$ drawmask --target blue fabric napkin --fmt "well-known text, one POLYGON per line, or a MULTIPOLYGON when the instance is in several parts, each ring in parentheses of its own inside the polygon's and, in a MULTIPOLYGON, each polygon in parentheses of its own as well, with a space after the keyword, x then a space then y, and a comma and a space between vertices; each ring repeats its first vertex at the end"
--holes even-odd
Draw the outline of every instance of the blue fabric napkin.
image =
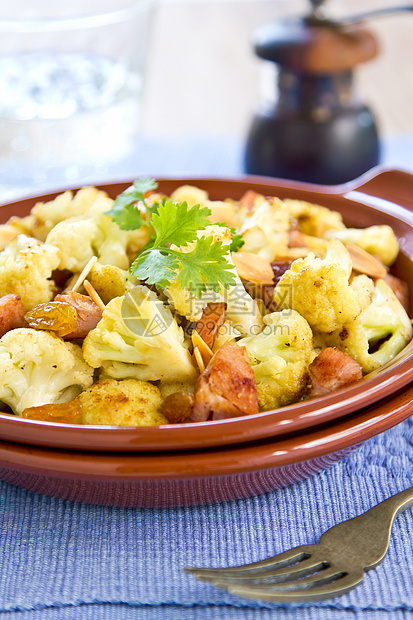
MULTIPOLYGON (((217 619, 264 620, 275 618, 282 620, 376 620, 381 617, 402 620, 413 617, 413 508, 402 514, 395 520, 388 553, 382 565, 367 574, 359 587, 343 597, 317 603, 280 605, 237 598, 182 572, 184 566, 228 566, 259 560, 299 544, 317 542, 321 534, 334 524, 357 515, 393 494, 413 485, 413 421, 409 420, 364 444, 344 460, 327 470, 297 484, 252 498, 207 506, 164 509, 123 509, 83 505, 42 496, 0 482, 0 612, 4 618, 14 617, 30 620, 78 619, 119 620, 134 618, 145 620, 213 620, 217 619)), ((148 142, 133 161, 126 162, 122 171, 113 171, 113 178, 132 178, 140 174, 165 175, 228 175, 242 173, 242 153, 239 140, 192 140, 148 142)), ((397 153, 408 153, 391 146, 386 164, 398 166, 397 153)), ((413 166, 405 155, 400 166, 413 166)))

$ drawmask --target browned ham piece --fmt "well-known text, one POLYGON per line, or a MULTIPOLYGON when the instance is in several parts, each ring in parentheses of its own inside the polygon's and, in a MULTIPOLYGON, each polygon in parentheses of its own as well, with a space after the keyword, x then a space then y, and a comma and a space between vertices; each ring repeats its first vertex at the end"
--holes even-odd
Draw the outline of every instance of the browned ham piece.
POLYGON ((195 422, 211 419, 215 420, 248 415, 258 413, 258 399, 255 378, 246 349, 234 343, 225 343, 216 353, 208 366, 199 378, 195 388, 195 405, 190 419, 195 422))
POLYGON ((0 298, 0 337, 12 329, 23 327, 26 325, 24 318, 26 311, 23 306, 20 297, 15 294, 6 294, 0 298))
POLYGON ((196 323, 196 331, 208 346, 211 350, 212 349, 217 332, 224 322, 225 318, 226 302, 209 302, 207 305, 200 320, 196 323))
POLYGON ((362 378, 362 368, 356 360, 346 353, 332 347, 328 347, 319 354, 310 365, 309 368, 312 384, 310 397, 320 396, 334 391, 340 388, 355 382, 362 378))
POLYGON ((262 198, 262 195, 252 190, 247 190, 239 200, 239 204, 242 205, 246 206, 248 211, 252 211, 254 208, 255 202, 258 198, 262 198))

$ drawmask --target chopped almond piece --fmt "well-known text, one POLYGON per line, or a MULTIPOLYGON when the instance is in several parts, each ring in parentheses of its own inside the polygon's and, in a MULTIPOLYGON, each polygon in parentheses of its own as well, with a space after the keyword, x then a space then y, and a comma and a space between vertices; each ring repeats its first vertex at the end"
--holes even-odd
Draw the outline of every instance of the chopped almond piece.
POLYGON ((273 271, 270 262, 256 254, 241 251, 241 252, 232 253, 232 259, 240 278, 247 281, 267 285, 271 285, 273 282, 273 271))
POLYGON ((357 245, 351 244, 347 244, 346 247, 352 260, 354 270, 360 273, 365 274, 372 278, 380 278, 384 279, 389 272, 383 263, 375 257, 357 245))
POLYGON ((201 355, 203 362, 203 368, 200 370, 203 371, 213 357, 213 353, 211 349, 201 337, 197 331, 193 331, 192 336, 191 336, 194 349, 198 349, 200 355, 201 355))
POLYGON ((299 248, 304 247, 308 248, 313 251, 318 252, 325 253, 327 249, 328 243, 325 239, 323 239, 309 235, 297 230, 293 230, 289 232, 289 247, 299 248))
POLYGON ((195 362, 198 367, 200 372, 204 372, 205 368, 206 367, 201 353, 197 345, 194 349, 193 356, 195 360, 195 362))
POLYGON ((255 203, 257 199, 263 199, 262 195, 252 190, 247 190, 244 195, 240 198, 239 203, 242 205, 246 206, 249 211, 251 211, 254 209, 255 203))

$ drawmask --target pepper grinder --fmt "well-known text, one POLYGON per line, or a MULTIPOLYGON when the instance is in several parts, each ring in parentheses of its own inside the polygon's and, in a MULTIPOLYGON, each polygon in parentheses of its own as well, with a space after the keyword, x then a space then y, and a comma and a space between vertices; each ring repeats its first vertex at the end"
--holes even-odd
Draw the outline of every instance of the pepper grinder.
POLYGON ((247 173, 324 184, 341 184, 357 177, 379 163, 379 147, 378 132, 373 114, 356 96, 353 81, 354 67, 375 57, 378 52, 378 45, 374 36, 355 19, 346 24, 330 21, 322 13, 322 0, 312 0, 312 13, 304 18, 269 22, 260 27, 255 34, 254 49, 259 58, 276 63, 278 67, 278 96, 275 105, 259 110, 252 123, 247 140, 245 156, 245 169, 247 173))

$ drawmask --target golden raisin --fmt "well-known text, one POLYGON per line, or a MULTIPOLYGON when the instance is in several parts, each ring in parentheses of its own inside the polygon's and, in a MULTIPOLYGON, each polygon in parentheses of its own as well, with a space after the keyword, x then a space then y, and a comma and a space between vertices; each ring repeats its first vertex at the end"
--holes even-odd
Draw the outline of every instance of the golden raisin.
POLYGON ((34 407, 30 407, 23 410, 22 415, 23 418, 49 422, 73 424, 80 424, 82 416, 82 406, 79 400, 75 400, 67 403, 49 404, 34 407))
POLYGON ((190 393, 178 392, 170 395, 164 400, 161 406, 161 412, 168 420, 172 424, 182 423, 188 420, 192 413, 194 402, 194 395, 190 393))
POLYGON ((77 324, 77 312, 75 308, 68 303, 57 301, 52 301, 46 303, 40 304, 36 306, 31 310, 26 313, 25 318, 28 326, 32 328, 55 332, 57 336, 62 337, 74 331, 77 324))

